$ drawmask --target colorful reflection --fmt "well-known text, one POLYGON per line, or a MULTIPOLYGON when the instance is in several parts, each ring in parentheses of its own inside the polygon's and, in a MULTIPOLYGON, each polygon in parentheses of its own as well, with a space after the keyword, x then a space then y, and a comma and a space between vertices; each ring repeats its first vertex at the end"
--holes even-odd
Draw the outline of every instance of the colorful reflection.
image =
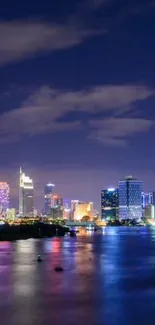
POLYGON ((0 250, 3 249, 7 249, 11 248, 11 244, 12 243, 8 242, 3 241, 5 242, 0 242, 0 250))
POLYGON ((48 239, 44 241, 44 246, 45 252, 59 253, 61 249, 61 244, 62 246, 61 239, 59 238, 55 238, 53 239, 49 239, 48 241, 48 239))

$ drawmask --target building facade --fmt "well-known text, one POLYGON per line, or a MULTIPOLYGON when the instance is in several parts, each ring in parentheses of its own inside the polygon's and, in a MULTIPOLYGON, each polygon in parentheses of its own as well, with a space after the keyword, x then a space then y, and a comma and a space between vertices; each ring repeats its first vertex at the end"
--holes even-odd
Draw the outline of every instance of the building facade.
POLYGON ((14 221, 16 217, 16 209, 12 208, 13 209, 8 209, 6 212, 6 219, 11 220, 9 221, 14 221))
POLYGON ((120 220, 127 219, 138 219, 142 217, 142 182, 138 180, 133 178, 132 176, 129 176, 119 181, 119 218, 120 220))
POLYGON ((7 209, 9 209, 9 201, 10 191, 9 184, 6 182, 0 182, 0 202, 1 210, 2 208, 3 212, 6 212, 7 209))
POLYGON ((151 204, 146 206, 144 211, 145 211, 144 217, 148 219, 154 219, 155 217, 155 206, 151 204))
POLYGON ((77 221, 81 221, 84 216, 89 217, 91 221, 92 219, 93 221, 94 215, 93 203, 91 202, 86 203, 84 202, 78 202, 76 205, 76 207, 74 213, 74 220, 77 221))
POLYGON ((24 174, 26 173, 23 173, 21 167, 20 169, 20 175, 19 194, 19 215, 22 216, 33 216, 34 208, 34 191, 33 180, 29 177, 24 174))
POLYGON ((153 204, 153 192, 146 193, 142 192, 142 207, 144 210, 146 206, 149 205, 153 204))
POLYGON ((152 194, 152 204, 155 205, 155 191, 153 191, 152 194))
POLYGON ((119 200, 119 193, 118 189, 109 188, 109 189, 101 191, 101 218, 104 220, 114 220, 118 219, 119 200))
POLYGON ((60 195, 54 194, 51 197, 51 217, 54 219, 60 219, 58 218, 62 219, 63 217, 63 199, 60 195))
POLYGON ((51 205, 52 209, 54 207, 62 207, 63 209, 63 199, 60 195, 54 194, 51 196, 51 205))
POLYGON ((51 211, 52 196, 52 192, 53 190, 54 184, 48 183, 50 184, 46 184, 44 190, 44 214, 46 215, 50 215, 51 211))

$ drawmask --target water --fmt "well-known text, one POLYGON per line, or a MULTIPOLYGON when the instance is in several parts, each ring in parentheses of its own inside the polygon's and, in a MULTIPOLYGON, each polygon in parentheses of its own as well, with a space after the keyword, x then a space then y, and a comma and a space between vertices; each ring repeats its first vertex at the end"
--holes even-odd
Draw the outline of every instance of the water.
POLYGON ((155 230, 141 228, 138 234, 136 228, 111 228, 103 230, 100 234, 88 232, 76 238, 69 237, 40 240, 31 240, 12 242, 0 242, 0 323, 6 325, 48 325, 54 324, 81 325, 85 324, 94 325, 106 325, 121 324, 123 325, 146 324, 150 325, 155 323, 155 230), (54 270, 55 266, 62 266, 65 272, 57 273, 54 270), (37 262, 37 254, 41 254, 44 260, 41 264, 37 262))

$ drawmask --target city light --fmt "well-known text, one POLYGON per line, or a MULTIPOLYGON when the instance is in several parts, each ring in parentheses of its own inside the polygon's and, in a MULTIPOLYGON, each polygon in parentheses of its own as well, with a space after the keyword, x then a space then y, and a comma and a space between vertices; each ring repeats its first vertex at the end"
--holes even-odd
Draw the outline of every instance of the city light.
POLYGON ((0 182, 0 205, 2 212, 6 212, 6 211, 9 207, 9 197, 10 191, 9 184, 6 182, 0 182))

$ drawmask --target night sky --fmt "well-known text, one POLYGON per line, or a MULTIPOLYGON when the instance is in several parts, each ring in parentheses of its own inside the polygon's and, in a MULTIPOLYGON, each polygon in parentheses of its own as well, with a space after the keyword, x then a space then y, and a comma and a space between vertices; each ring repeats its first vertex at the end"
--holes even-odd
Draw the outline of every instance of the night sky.
POLYGON ((56 184, 55 192, 66 198, 94 201, 98 210, 100 205, 100 190, 110 186, 116 186, 119 179, 127 175, 132 175, 144 181, 144 190, 155 190, 155 36, 155 1, 145 0, 89 0, 77 1, 73 0, 41 1, 2 1, 0 10, 0 166, 0 181, 9 181, 11 188, 12 204, 17 206, 19 169, 21 165, 25 172, 35 180, 35 206, 41 208, 43 204, 43 189, 45 183, 51 182, 56 184))

